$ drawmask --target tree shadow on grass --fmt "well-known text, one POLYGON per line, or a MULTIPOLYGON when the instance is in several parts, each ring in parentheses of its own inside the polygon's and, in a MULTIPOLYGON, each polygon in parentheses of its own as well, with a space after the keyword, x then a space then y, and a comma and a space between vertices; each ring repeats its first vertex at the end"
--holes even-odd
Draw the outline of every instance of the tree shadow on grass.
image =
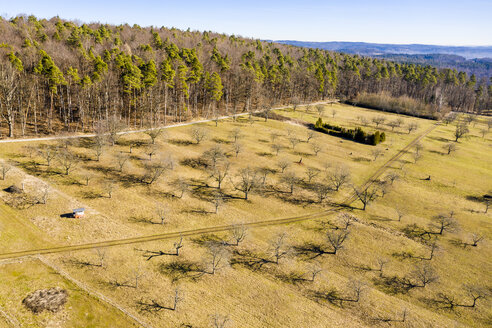
POLYGON ((169 138, 168 143, 178 146, 187 146, 194 145, 194 143, 192 141, 184 139, 170 139, 169 138))
POLYGON ((168 263, 161 263, 158 268, 159 272, 170 277, 172 280, 174 282, 185 279, 196 281, 200 279, 206 273, 203 267, 199 263, 181 259, 179 260, 175 260, 168 263))
POLYGON ((232 142, 228 140, 220 138, 213 138, 212 141, 219 144, 231 144, 232 142))
POLYGON ((285 273, 281 273, 276 276, 277 278, 286 283, 292 284, 293 285, 297 285, 307 283, 311 283, 314 281, 311 279, 305 278, 305 273, 297 271, 291 271, 293 272, 285 273))
POLYGON ((77 194, 79 194, 79 197, 86 199, 93 199, 102 198, 103 196, 101 193, 93 190, 89 190, 87 191, 81 191, 77 194))
POLYGON ((304 243, 304 244, 296 246, 293 248, 296 254, 300 257, 307 260, 312 260, 324 255, 332 255, 336 254, 334 252, 330 250, 326 250, 325 247, 319 244, 310 242, 309 242, 304 243))
POLYGON ((256 152, 256 155, 263 157, 272 157, 275 155, 269 152, 256 152))
POLYGON ((360 157, 354 157, 351 159, 355 162, 371 162, 371 159, 365 158, 366 157, 362 157, 358 156, 360 157))
POLYGON ((406 278, 402 278, 397 276, 381 276, 373 279, 375 286, 382 290, 386 293, 393 295, 400 294, 407 294, 414 286, 406 278))
POLYGON ((262 254, 257 254, 249 250, 234 250, 233 255, 230 262, 231 266, 238 265, 242 266, 249 269, 253 271, 258 271, 262 269, 264 265, 269 264, 276 263, 265 256, 261 255, 262 254))
POLYGON ((207 234, 194 238, 190 240, 195 244, 201 246, 215 245, 220 246, 226 245, 227 243, 224 239, 219 236, 215 234, 207 234))
POLYGON ((451 140, 446 138, 434 136, 427 136, 428 139, 429 137, 429 139, 441 142, 449 142, 453 140, 451 140))

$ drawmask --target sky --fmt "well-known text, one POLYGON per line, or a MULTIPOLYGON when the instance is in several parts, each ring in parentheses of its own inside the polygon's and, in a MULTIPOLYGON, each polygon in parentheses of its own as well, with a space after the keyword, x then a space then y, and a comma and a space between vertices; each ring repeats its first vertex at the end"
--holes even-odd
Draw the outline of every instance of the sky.
POLYGON ((333 41, 352 41, 405 44, 412 43, 444 45, 492 45, 492 0, 313 0, 271 0, 227 1, 205 0, 160 0, 97 0, 74 1, 38 0, 0 0, 0 15, 10 17, 20 14, 32 14, 44 18, 50 18, 57 15, 65 19, 77 19, 83 22, 98 22, 116 24, 127 23, 131 25, 176 27, 181 29, 204 30, 270 40, 333 41))

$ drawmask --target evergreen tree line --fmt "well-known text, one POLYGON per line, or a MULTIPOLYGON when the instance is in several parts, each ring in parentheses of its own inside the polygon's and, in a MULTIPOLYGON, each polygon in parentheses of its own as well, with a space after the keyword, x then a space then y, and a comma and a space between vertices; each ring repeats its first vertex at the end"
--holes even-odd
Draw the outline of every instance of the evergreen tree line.
POLYGON ((113 130, 118 126, 135 127, 153 126, 186 120, 195 117, 214 117, 218 115, 260 110, 287 103, 295 104, 333 98, 355 102, 360 95, 384 95, 393 99, 404 97, 417 101, 436 117, 450 110, 480 113, 492 107, 492 88, 484 78, 478 82, 475 76, 453 70, 387 61, 314 49, 309 49, 214 33, 151 27, 143 28, 137 25, 80 24, 55 17, 49 20, 23 16, 18 16, 9 20, 0 17, 0 108, 2 116, 2 128, 11 137, 20 135, 50 133, 58 131, 83 132, 104 128, 113 130))

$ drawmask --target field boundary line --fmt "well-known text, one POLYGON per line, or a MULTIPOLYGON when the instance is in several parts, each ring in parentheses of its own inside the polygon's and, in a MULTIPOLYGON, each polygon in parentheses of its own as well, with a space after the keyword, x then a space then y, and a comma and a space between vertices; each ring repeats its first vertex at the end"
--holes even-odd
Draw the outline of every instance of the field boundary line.
POLYGON ((153 327, 143 321, 133 314, 106 296, 74 278, 67 272, 54 264, 44 257, 42 256, 35 257, 44 264, 56 272, 61 276, 74 284, 89 295, 97 299, 106 303, 115 308, 124 314, 132 319, 136 322, 143 327, 147 328, 151 328, 153 327))

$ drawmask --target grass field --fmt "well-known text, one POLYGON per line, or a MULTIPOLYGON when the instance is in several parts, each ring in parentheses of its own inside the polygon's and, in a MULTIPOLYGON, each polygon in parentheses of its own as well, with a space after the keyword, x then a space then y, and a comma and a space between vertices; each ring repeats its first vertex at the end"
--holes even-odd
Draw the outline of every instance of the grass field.
MULTIPOLYGON (((52 255, 47 257, 78 280, 116 301, 155 327, 210 326, 213 316, 229 317, 229 327, 299 327, 366 326, 447 327, 462 326, 487 327, 492 323, 491 298, 479 298, 474 308, 459 306, 471 304, 467 289, 472 286, 484 295, 490 293, 492 214, 484 214, 485 204, 473 200, 492 190, 492 141, 490 135, 483 137, 478 132, 487 125, 480 121, 471 126, 469 135, 457 143, 457 150, 448 155, 443 146, 453 141, 455 124, 440 124, 420 142, 421 157, 414 159, 415 147, 388 168, 378 181, 384 180, 391 172, 399 176, 393 184, 385 183, 384 197, 379 197, 363 211, 360 201, 319 219, 286 225, 249 229, 243 242, 233 247, 231 232, 184 239, 179 256, 163 254, 148 260, 152 252, 173 253, 174 240, 52 255), (351 214, 354 218, 347 230, 349 234, 340 251, 333 255, 326 236, 345 232, 340 212, 351 214), (451 211, 455 227, 438 234, 435 217, 451 211), (426 267, 438 279, 421 287, 408 285, 418 280, 417 270, 426 267), (454 299, 455 309, 442 309, 440 293, 454 299), (220 262, 214 275, 211 257, 218 246, 220 262), (171 311, 176 287, 183 297, 176 309, 171 311), (475 246, 470 246, 473 233, 485 237, 475 246), (321 270, 311 282, 312 269, 321 270), (429 258, 435 240, 435 255, 429 258), (354 286, 361 288, 360 299, 354 286), (276 264, 276 251, 282 255, 276 264), (279 247, 278 236, 284 236, 279 247)), ((244 117, 199 125, 208 136, 198 145, 191 136, 191 127, 172 128, 156 139, 156 146, 152 146, 148 134, 138 133, 123 135, 113 147, 106 145, 99 161, 90 140, 82 139, 69 145, 54 142, 0 144, 0 157, 14 166, 0 183, 2 189, 12 185, 24 186, 24 199, 2 191, 0 246, 3 252, 59 245, 76 244, 231 224, 235 224, 314 213, 333 206, 353 193, 348 183, 319 203, 311 183, 330 184, 324 177, 341 168, 350 171, 352 185, 361 185, 384 163, 436 122, 337 104, 325 106, 324 121, 350 128, 361 125, 365 131, 384 131, 388 139, 377 148, 318 133, 307 143, 308 130, 302 123, 314 123, 320 115, 313 109, 287 109, 274 111, 291 121, 244 117), (66 147, 77 156, 76 167, 67 176, 57 159, 48 167, 44 158, 37 154, 30 156, 26 145, 42 148, 48 145, 66 147), (220 190, 203 163, 203 154, 218 146, 231 165, 220 190), (240 170, 248 167, 259 168, 268 173, 264 187, 245 198, 238 189, 240 170), (146 166, 161 161, 173 165, 153 184, 142 182, 146 166), (402 127, 393 129, 386 124, 375 126, 371 118, 384 116, 386 123, 402 117, 402 127), (62 216, 77 207, 86 207, 86 217, 78 220, 62 216), (232 133, 239 128, 241 150, 236 158, 232 133), (46 185, 50 186, 47 204, 35 204, 42 196, 46 185), (129 157, 121 173, 117 164, 120 155, 129 157), (416 122, 419 128, 409 134, 405 127, 416 122), (290 193, 289 176, 297 178, 294 188, 290 193), (308 182, 307 169, 319 173, 308 182), (317 156, 313 151, 313 143, 323 148, 317 156), (284 174, 279 167, 279 162, 288 163, 284 174), (374 149, 380 149, 381 155, 374 159, 374 149), (160 224, 160 214, 165 214, 165 224, 160 224), (150 161, 148 153, 151 149, 155 152, 150 161), (216 214, 214 202, 221 203, 216 214), (272 144, 278 145, 278 156, 272 144)), ((6 310, 26 326, 47 326, 45 322, 60 315, 46 314, 28 317, 20 302, 14 301, 6 310)), ((24 275, 27 282, 56 283, 43 278, 47 269, 38 263, 25 262, 13 268, 24 275)), ((69 318, 78 318, 79 312, 98 313, 100 304, 87 297, 79 297, 69 318)), ((0 267, 6 271, 0 289, 3 296, 13 282, 10 264, 0 267)), ((36 286, 25 285, 16 297, 24 296, 36 286)), ((111 326, 108 319, 93 326, 111 326)), ((78 326, 66 320, 64 326, 78 326)))
POLYGON ((9 293, 0 293, 0 307, 12 317, 23 327, 131 327, 132 323, 126 316, 104 303, 92 297, 41 263, 35 260, 18 263, 13 263, 0 266, 0 285, 9 287, 9 293), (46 311, 39 314, 31 314, 22 304, 23 298, 29 293, 35 290, 49 288, 54 286, 66 289, 69 294, 68 302, 63 310, 55 314, 46 311))

